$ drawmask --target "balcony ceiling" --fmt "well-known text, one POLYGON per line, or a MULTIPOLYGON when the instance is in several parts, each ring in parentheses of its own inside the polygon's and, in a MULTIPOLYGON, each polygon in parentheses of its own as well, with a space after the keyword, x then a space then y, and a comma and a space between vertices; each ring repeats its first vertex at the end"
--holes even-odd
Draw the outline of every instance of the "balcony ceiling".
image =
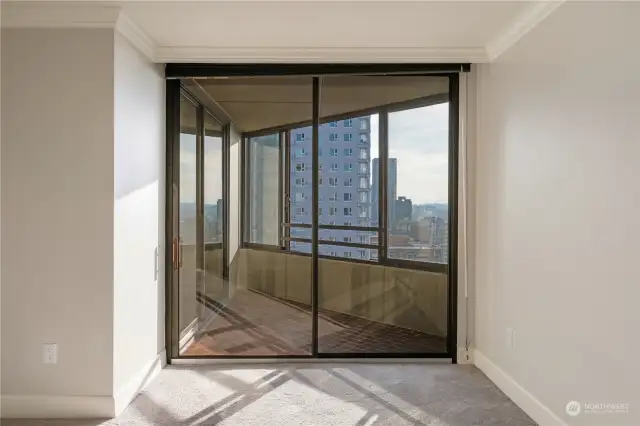
POLYGON ((140 0, 133 2, 110 1, 36 2, 30 1, 12 2, 3 1, 2 26, 101 26, 112 18, 122 32, 156 62, 480 62, 491 61, 553 11, 560 1, 377 1, 354 0, 350 1, 267 0, 257 1, 154 1, 140 0))
MULTIPOLYGON (((253 131, 312 120, 312 77, 261 77, 257 78, 205 79, 188 81, 187 85, 193 92, 220 116, 227 116, 241 131, 253 131)), ((324 78, 320 95, 320 117, 325 117, 365 110, 371 108, 436 95, 446 96, 448 92, 448 79, 441 77, 428 77, 341 76, 324 78)))

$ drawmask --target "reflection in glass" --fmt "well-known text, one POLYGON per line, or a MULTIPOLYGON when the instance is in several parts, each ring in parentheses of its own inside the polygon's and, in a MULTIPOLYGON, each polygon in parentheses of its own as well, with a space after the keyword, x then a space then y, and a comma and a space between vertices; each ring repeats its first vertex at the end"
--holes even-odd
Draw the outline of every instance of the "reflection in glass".
POLYGON ((181 96, 180 109, 179 166, 180 197, 179 202, 179 232, 178 255, 176 261, 180 264, 179 271, 179 328, 181 336, 188 332, 198 318, 198 309, 196 299, 196 292, 198 287, 197 246, 197 222, 198 218, 197 209, 197 139, 196 134, 197 130, 196 107, 189 99, 181 96))
POLYGON ((279 158, 280 154, 279 141, 279 133, 269 134, 270 135, 251 137, 249 141, 250 166, 249 170, 250 220, 249 241, 253 243, 265 244, 279 246, 278 232, 279 228, 279 218, 278 214, 279 206, 279 158))

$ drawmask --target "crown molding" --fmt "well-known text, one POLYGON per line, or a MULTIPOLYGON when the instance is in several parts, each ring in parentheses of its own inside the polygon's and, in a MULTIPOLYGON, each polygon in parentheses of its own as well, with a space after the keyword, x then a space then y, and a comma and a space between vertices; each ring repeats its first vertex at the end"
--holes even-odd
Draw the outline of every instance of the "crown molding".
POLYGON ((2 28, 82 28, 86 29, 97 28, 104 28, 113 29, 119 33, 151 60, 155 60, 157 45, 153 39, 136 23, 118 6, 94 5, 86 3, 67 4, 34 2, 19 2, 15 1, 2 3, 2 28))
POLYGON ((526 34, 534 28, 558 8, 565 0, 539 0, 530 5, 518 15, 512 24, 486 45, 486 53, 489 61, 492 62, 514 45, 526 34))
POLYGON ((157 44, 154 39, 147 34, 142 28, 125 13, 121 11, 115 25, 115 29, 134 46, 140 50, 147 58, 156 63, 156 55, 158 48, 157 44))
POLYGON ((348 48, 338 47, 314 47, 310 48, 292 47, 273 48, 269 47, 177 47, 159 46, 156 52, 155 61, 163 63, 197 62, 204 63, 214 62, 221 63, 250 63, 254 62, 269 63, 330 63, 359 63, 386 63, 390 62, 409 63, 489 62, 484 48, 426 48, 352 47, 348 48))

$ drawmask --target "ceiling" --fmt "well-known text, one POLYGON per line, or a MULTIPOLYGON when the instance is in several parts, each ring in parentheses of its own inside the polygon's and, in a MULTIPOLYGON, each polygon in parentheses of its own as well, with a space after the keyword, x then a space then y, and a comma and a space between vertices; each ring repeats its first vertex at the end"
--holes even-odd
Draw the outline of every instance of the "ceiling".
POLYGON ((377 1, 373 0, 329 1, 289 0, 235 1, 77 1, 67 2, 22 0, 18 2, 3 2, 2 25, 8 27, 114 26, 156 62, 473 62, 487 62, 495 58, 556 8, 561 1, 377 1))
MULTIPOLYGON (((248 132, 312 120, 312 78, 295 76, 293 77, 261 77, 190 80, 186 82, 189 89, 194 94, 221 118, 225 118, 233 122, 239 130, 248 132)), ((409 76, 336 76, 323 78, 320 90, 320 118, 329 117, 361 111, 385 105, 392 105, 427 97, 433 104, 448 100, 449 82, 447 77, 409 76)))

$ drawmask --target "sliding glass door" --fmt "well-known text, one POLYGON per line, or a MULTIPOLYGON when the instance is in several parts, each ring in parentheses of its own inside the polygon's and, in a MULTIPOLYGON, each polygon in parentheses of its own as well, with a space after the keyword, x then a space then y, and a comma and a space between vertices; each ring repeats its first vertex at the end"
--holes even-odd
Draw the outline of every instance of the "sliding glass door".
POLYGON ((179 93, 179 100, 175 108, 179 112, 176 139, 169 152, 171 163, 168 172, 169 183, 171 230, 169 267, 171 280, 169 291, 172 320, 170 348, 173 356, 190 353, 208 354, 206 347, 198 343, 214 316, 213 311, 206 306, 205 300, 224 300, 226 295, 225 240, 224 157, 226 152, 223 126, 194 95, 183 89, 179 93))
POLYGON ((456 357, 455 303, 457 162, 457 74, 441 75, 404 75, 244 76, 198 81, 197 88, 228 118, 226 127, 213 117, 217 115, 186 90, 181 94, 179 148, 173 161, 176 192, 174 230, 177 235, 174 268, 172 319, 180 324, 174 334, 180 346, 171 356, 239 358, 289 357, 456 357), (238 140, 240 158, 234 162, 227 156, 231 139, 238 140), (238 211, 239 227, 229 227, 228 203, 238 211), (238 180, 227 175, 236 166, 238 180))

